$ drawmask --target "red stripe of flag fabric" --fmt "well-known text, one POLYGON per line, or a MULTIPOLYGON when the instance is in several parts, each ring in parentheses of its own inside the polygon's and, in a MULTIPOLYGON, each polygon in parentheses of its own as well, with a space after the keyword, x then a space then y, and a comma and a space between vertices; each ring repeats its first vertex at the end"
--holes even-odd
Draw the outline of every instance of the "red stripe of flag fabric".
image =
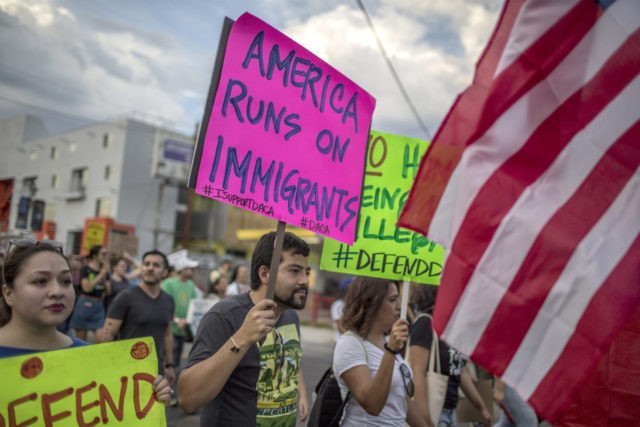
POLYGON ((498 26, 478 64, 474 83, 456 101, 427 152, 398 224, 423 233, 449 249, 434 314, 434 327, 446 341, 512 385, 545 419, 555 420, 637 307, 640 297, 640 6, 638 0, 533 0, 506 2, 498 26))

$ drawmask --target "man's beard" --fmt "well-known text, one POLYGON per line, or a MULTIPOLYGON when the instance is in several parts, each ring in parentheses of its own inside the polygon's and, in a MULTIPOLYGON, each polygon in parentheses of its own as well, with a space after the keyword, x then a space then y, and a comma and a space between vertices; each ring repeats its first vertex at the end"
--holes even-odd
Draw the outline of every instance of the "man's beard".
POLYGON ((303 296, 305 297, 297 298, 295 295, 297 291, 304 289, 306 292, 306 288, 297 288, 290 294, 288 298, 285 299, 281 298, 276 294, 274 294, 274 301, 279 304, 286 307, 294 309, 301 309, 305 308, 307 295, 303 296))
POLYGON ((145 275, 143 275, 142 278, 142 282, 149 286, 155 286, 161 283, 161 281, 157 279, 157 277, 153 275, 150 275, 145 278, 145 275), (145 280, 148 279, 150 280, 145 280))

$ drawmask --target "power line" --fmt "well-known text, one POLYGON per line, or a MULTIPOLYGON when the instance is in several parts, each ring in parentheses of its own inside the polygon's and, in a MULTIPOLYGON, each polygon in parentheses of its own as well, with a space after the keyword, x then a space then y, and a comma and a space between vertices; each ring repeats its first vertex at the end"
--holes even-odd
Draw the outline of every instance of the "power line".
POLYGON ((389 57, 376 31, 372 21, 361 0, 356 0, 360 8, 364 14, 367 22, 375 38, 384 59, 405 100, 414 115, 422 130, 426 133, 429 140, 431 140, 431 135, 427 127, 421 118, 406 90, 389 57))
MULTIPOLYGON (((59 116, 68 119, 83 122, 87 124, 94 124, 106 122, 113 120, 118 120, 119 117, 132 118, 134 113, 144 117, 143 122, 155 121, 154 125, 161 123, 159 126, 164 127, 178 128, 180 125, 160 116, 133 111, 129 113, 125 113, 103 121, 70 114, 31 104, 24 101, 16 100, 1 96, 0 99, 20 105, 31 108, 44 111, 50 114, 59 116)), ((46 82, 54 86, 65 88, 70 91, 80 94, 83 93, 76 88, 69 86, 63 83, 45 78, 0 62, 0 67, 24 78, 30 78, 33 80, 46 82)), ((109 103, 119 108, 122 106, 110 100, 109 103)))
MULTIPOLYGON (((102 120, 75 115, 17 100, 4 96, 0 94, 0 99, 14 104, 44 112, 51 115, 82 123, 83 128, 94 125, 103 125, 121 129, 127 129, 125 125, 116 122, 120 120, 125 119, 137 120, 153 128, 152 132, 159 128, 165 131, 186 135, 186 132, 175 128, 175 123, 153 123, 153 118, 167 122, 166 120, 158 116, 147 116, 143 113, 134 111, 125 113, 102 120)), ((139 128, 128 131, 140 132, 139 128)))
POLYGON ((87 124, 96 124, 100 122, 95 119, 70 114, 40 106, 17 100, 0 95, 0 99, 18 105, 25 107, 31 108, 45 112, 49 114, 58 116, 67 119, 73 120, 87 124))

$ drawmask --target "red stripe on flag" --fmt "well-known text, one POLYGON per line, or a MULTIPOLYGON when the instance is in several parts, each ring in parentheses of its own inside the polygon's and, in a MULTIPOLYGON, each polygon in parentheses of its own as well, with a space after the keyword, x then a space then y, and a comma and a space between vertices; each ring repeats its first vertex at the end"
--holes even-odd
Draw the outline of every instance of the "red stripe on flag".
MULTIPOLYGON (((455 251, 449 251, 443 273, 446 272, 446 276, 443 275, 440 286, 441 288, 437 296, 437 303, 434 308, 433 317, 433 327, 439 336, 443 334, 446 325, 466 286, 468 279, 473 273, 475 269, 475 265, 469 263, 462 259, 455 251)), ((487 365, 486 369, 491 369, 487 365)))
POLYGON ((524 95, 548 77, 567 56, 580 43, 602 15, 602 9, 594 2, 587 2, 581 1, 557 22, 503 71, 495 79, 488 97, 483 107, 480 120, 474 129, 469 129, 469 140, 473 142, 483 135, 494 124, 496 120, 517 102, 524 95))
POLYGON ((524 0, 508 0, 502 12, 495 29, 489 41, 476 66, 476 72, 474 76, 474 83, 489 86, 494 78, 496 69, 510 36, 514 24, 525 2, 524 0))
POLYGON ((538 313, 550 291, 573 254, 576 247, 607 210, 628 182, 634 175, 640 163, 640 120, 630 128, 611 146, 575 192, 553 216, 543 228, 527 254, 519 270, 492 317, 476 347, 472 358, 499 375, 503 374, 538 313), (500 343, 500 357, 496 358, 496 342, 500 343), (515 309, 518 313, 517 317, 512 316, 515 309), (485 365, 484 360, 490 361, 485 365))
MULTIPOLYGON (((398 225, 426 234, 448 182, 456 167, 465 149, 486 132, 487 129, 525 93, 544 79, 582 39, 602 14, 602 10, 596 3, 581 1, 558 21, 511 64, 497 76, 491 87, 475 84, 468 88, 457 100, 435 137, 433 143, 422 160, 416 179, 399 220, 398 225)), ((487 65, 481 64, 478 68, 484 70, 495 69, 496 64, 487 61, 494 61, 500 45, 496 43, 496 49, 486 56, 487 65)))
MULTIPOLYGON (((555 421, 564 406, 589 375, 622 327, 626 324, 640 302, 640 293, 636 292, 640 275, 640 236, 638 236, 619 263, 599 289, 587 307, 575 331, 558 360, 547 373, 529 400, 538 413, 543 413, 551 421, 555 421)), ((628 378, 628 381, 638 381, 633 378, 628 378)))
POLYGON ((640 65, 640 56, 629 55, 629 47, 639 43, 640 32, 636 31, 607 61, 599 71, 582 89, 571 96, 550 116, 540 126, 531 136, 522 149, 505 162, 487 181, 471 204, 455 238, 441 280, 441 286, 447 286, 447 298, 439 299, 434 315, 434 325, 439 332, 451 315, 473 272, 473 268, 479 261, 490 243, 499 224, 526 187, 535 181, 548 167, 579 130, 583 129, 631 80, 637 76, 640 65), (453 275, 452 270, 464 268, 453 275), (620 66, 621 61, 627 65, 620 66))

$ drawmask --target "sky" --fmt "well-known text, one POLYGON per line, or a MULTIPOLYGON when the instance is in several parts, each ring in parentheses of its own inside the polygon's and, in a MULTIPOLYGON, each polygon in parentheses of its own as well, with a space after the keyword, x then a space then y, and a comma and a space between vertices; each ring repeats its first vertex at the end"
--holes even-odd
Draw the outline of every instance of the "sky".
POLYGON ((202 119, 224 16, 234 19, 248 11, 282 32, 336 68, 376 98, 372 129, 422 139, 432 137, 458 95, 471 82, 475 65, 498 19, 503 0, 361 0, 420 120, 416 118, 395 81, 357 0, 263 0, 257 1, 235 0, 0 0, 0 119, 26 113, 41 116, 51 134, 124 117, 133 117, 190 135, 202 119))

